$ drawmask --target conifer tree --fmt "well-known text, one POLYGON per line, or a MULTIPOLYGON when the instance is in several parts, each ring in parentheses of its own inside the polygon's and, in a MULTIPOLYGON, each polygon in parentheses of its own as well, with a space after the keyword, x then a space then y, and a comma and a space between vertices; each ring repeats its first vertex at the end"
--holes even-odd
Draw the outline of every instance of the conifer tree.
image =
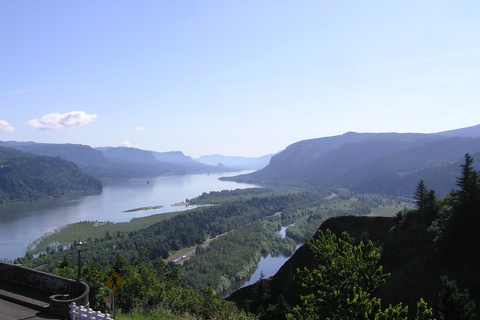
POLYGON ((468 289, 465 289, 460 293, 455 280, 449 280, 447 276, 443 276, 441 279, 443 287, 439 294, 440 306, 440 320, 467 320, 476 318, 476 314, 474 313, 475 307, 474 301, 470 299, 468 289))
POLYGON ((465 213, 473 209, 474 204, 477 197, 479 180, 478 182, 478 172, 473 169, 474 159, 467 153, 465 156, 465 163, 461 165, 461 175, 457 179, 457 185, 460 189, 457 193, 457 198, 458 204, 462 207, 462 211, 465 213))
POLYGON ((420 179, 413 197, 417 206, 417 209, 422 212, 425 210, 427 196, 429 193, 429 191, 425 184, 423 179, 420 179))

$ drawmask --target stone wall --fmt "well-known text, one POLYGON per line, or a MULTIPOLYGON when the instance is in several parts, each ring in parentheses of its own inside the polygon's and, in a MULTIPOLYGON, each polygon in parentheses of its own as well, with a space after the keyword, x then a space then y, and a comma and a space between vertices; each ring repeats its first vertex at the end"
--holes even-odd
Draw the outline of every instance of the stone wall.
POLYGON ((83 282, 78 283, 73 280, 38 271, 20 266, 7 263, 0 262, 0 280, 8 282, 42 291, 51 294, 50 301, 49 311, 55 314, 69 318, 69 305, 71 302, 88 307, 89 304, 88 299, 89 288, 87 284, 83 282))

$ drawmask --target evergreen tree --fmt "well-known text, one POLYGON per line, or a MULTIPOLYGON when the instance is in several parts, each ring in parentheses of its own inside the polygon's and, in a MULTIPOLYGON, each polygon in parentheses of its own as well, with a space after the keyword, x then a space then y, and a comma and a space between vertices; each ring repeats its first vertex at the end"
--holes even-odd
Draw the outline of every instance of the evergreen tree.
POLYGON ((463 210, 467 212, 472 209, 474 204, 477 197, 478 187, 478 172, 473 169, 474 160, 469 154, 465 154, 465 163, 461 165, 461 175, 457 179, 457 185, 460 189, 457 193, 457 199, 463 210))
POLYGON ((435 208, 435 191, 428 188, 425 184, 424 180, 420 179, 413 197, 417 206, 417 210, 421 213, 425 214, 430 215, 434 214, 435 208))
POLYGON ((458 288, 455 280, 449 280, 447 276, 443 276, 441 279, 443 287, 439 294, 440 306, 439 304, 440 318, 442 320, 467 320, 476 318, 476 314, 474 313, 475 307, 474 301, 469 298, 469 292, 467 288, 461 293, 458 288))
POLYGON ((413 197, 417 206, 417 209, 422 212, 425 210, 427 196, 429 192, 428 188, 426 187, 423 179, 420 179, 413 197))

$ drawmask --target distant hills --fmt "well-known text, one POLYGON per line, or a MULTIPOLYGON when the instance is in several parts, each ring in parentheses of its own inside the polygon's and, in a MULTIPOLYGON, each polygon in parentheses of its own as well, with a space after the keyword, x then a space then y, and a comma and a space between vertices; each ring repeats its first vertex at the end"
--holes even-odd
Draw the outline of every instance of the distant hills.
POLYGON ((260 157, 246 157, 234 156, 212 155, 208 155, 202 156, 196 160, 202 163, 215 166, 223 166, 229 168, 241 170, 256 170, 261 169, 267 166, 272 158, 273 154, 260 157))
POLYGON ((42 156, 29 153, 24 153, 18 150, 10 148, 0 147, 0 205, 4 205, 17 202, 27 202, 61 197, 69 194, 88 191, 95 192, 99 192, 103 189, 100 181, 84 174, 73 162, 62 159, 58 157, 42 156))
POLYGON ((411 197, 419 180, 423 179, 428 186, 442 196, 455 188, 455 180, 466 152, 474 158, 480 158, 480 125, 472 127, 432 134, 404 133, 362 133, 348 132, 342 135, 301 141, 288 146, 285 150, 272 157, 268 166, 250 174, 226 178, 230 180, 268 185, 303 188, 313 190, 331 188, 347 188, 364 193, 375 193, 411 197))
POLYGON ((93 148, 87 145, 71 144, 52 144, 29 142, 18 142, 14 141, 0 142, 0 146, 9 147, 25 152, 41 155, 57 157, 74 162, 86 174, 101 180, 110 179, 122 179, 151 177, 170 174, 181 174, 204 173, 223 171, 228 171, 228 168, 212 166, 198 162, 178 151, 161 153, 133 148, 117 147, 113 147, 93 148))
POLYGON ((467 152, 474 158, 480 158, 480 125, 476 126, 431 134, 409 133, 364 133, 348 132, 342 135, 298 141, 279 153, 256 158, 209 155, 194 159, 178 151, 165 152, 161 153, 133 148, 115 147, 91 148, 90 146, 75 144, 50 144, 30 142, 0 141, 0 145, 35 154, 59 157, 73 162, 86 174, 101 180, 139 178, 173 174, 185 174, 248 170, 258 170, 247 175, 225 178, 226 179, 268 186, 292 187, 313 190, 322 190, 330 188, 346 188, 363 193, 376 193, 411 197, 419 180, 423 179, 429 188, 434 189, 440 197, 455 188, 455 180, 464 157, 467 152))

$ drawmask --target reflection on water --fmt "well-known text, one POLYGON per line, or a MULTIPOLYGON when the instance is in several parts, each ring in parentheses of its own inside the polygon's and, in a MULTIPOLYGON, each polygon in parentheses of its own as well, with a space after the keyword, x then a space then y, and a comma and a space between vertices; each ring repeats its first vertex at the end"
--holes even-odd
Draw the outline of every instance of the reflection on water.
POLYGON ((183 202, 187 199, 193 198, 205 192, 238 189, 253 187, 256 185, 219 180, 218 178, 224 176, 231 176, 251 172, 201 174, 176 176, 168 176, 145 179, 136 179, 105 183, 101 194, 79 195, 67 198, 37 203, 11 205, 6 207, 0 207, 0 259, 6 258, 11 260, 24 255, 26 247, 31 243, 45 234, 65 225, 85 220, 96 221, 127 222, 133 218, 168 212, 185 210, 185 207, 175 207, 171 204, 183 202), (126 210, 149 206, 165 206, 161 209, 136 211, 125 213, 126 210))
MULTIPOLYGON (((291 256, 275 255, 270 254, 266 257, 261 257, 261 258, 257 266, 250 275, 243 279, 232 284, 229 289, 222 293, 222 296, 225 297, 229 295, 239 289, 253 284, 260 280, 262 273, 264 278, 268 278, 274 276, 277 272, 283 265, 291 256)), ((283 227, 276 233, 285 238, 286 230, 290 226, 283 227)), ((297 244, 294 253, 299 247, 303 244, 297 244)))

